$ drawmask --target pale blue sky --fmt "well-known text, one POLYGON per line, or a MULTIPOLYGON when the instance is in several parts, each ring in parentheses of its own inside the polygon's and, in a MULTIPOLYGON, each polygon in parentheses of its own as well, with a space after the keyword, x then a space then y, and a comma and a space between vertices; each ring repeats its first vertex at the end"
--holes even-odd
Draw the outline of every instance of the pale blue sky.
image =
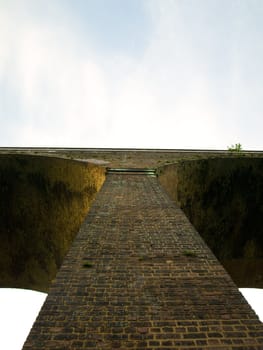
POLYGON ((46 146, 121 147, 190 148, 210 148, 225 149, 230 144, 239 142, 247 149, 262 149, 263 71, 263 2, 259 0, 77 0, 8 0, 0 0, 0 146, 46 146))
POLYGON ((85 1, 81 0, 73 1, 67 0, 63 2, 63 6, 67 8, 75 18, 79 32, 84 42, 87 33, 94 49, 98 50, 103 54, 115 54, 115 52, 123 52, 137 56, 144 50, 148 40, 151 28, 151 17, 147 12, 144 5, 144 1, 138 0, 110 0, 85 1))

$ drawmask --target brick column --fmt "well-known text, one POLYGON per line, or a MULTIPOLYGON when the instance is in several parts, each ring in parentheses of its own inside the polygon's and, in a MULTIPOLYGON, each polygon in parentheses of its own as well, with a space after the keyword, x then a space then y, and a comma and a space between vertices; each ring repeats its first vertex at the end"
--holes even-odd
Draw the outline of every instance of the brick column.
POLYGON ((109 174, 99 193, 52 286, 46 301, 24 346, 24 350, 35 349, 174 349, 263 349, 263 326, 228 275, 182 212, 167 196, 159 185, 156 178, 144 175, 124 174, 109 174))

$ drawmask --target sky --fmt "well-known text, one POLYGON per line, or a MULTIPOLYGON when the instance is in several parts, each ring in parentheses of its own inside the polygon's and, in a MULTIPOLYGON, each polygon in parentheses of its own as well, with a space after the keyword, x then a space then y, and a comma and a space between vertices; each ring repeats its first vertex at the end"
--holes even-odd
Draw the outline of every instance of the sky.
POLYGON ((47 295, 44 293, 33 291, 18 289, 0 288, 0 350, 21 350, 29 332, 38 314, 41 307, 45 300, 47 295))
MULTIPOLYGON (((44 0, 0 0, 0 147, 14 146, 81 147, 104 147, 225 149, 232 144, 241 143, 243 149, 262 150, 263 111, 263 0, 44 0)), ((0 346, 8 336, 10 350, 20 349, 21 345, 11 345, 14 335, 14 321, 18 320, 22 326, 27 322, 20 319, 20 315, 29 314, 28 308, 13 315, 12 336, 5 330, 0 337, 0 346)), ((33 303, 30 296, 30 305, 36 305, 35 314, 46 296, 42 295, 33 303)), ((1 294, 0 316, 8 303, 6 298, 1 294)), ((255 290, 250 300, 262 308, 262 299, 258 302, 255 290)), ((21 306, 28 305, 20 296, 15 298, 21 306)), ((6 322, 0 321, 0 329, 9 325, 5 317, 6 322)), ((13 306, 12 292, 8 291, 13 306)))
POLYGON ((225 149, 232 144, 241 143, 244 149, 263 149, 262 129, 263 91, 263 4, 262 0, 74 0, 0 0, 0 146, 101 147, 186 148, 225 149))

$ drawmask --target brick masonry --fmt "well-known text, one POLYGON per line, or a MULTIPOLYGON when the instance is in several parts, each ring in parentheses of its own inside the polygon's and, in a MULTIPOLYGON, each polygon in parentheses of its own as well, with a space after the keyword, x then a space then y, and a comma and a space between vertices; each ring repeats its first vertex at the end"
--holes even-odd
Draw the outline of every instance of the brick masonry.
POLYGON ((143 175, 117 174, 109 174, 84 222, 51 288, 45 303, 24 346, 23 350, 42 349, 186 349, 263 349, 263 326, 240 293, 235 285, 180 209, 168 198, 155 177, 143 175))

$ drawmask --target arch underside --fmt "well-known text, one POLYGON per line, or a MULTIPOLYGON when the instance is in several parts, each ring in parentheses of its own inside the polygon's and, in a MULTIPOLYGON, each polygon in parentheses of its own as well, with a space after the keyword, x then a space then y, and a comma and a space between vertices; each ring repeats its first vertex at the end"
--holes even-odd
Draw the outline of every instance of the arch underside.
POLYGON ((238 287, 263 288, 263 230, 262 226, 263 210, 263 158, 236 158, 217 158, 188 161, 166 166, 159 170, 159 180, 168 193, 183 210, 188 218, 213 252, 226 269, 238 287))
POLYGON ((19 288, 30 289, 47 292, 50 284, 54 278, 83 221, 96 194, 105 179, 105 169, 95 165, 82 162, 56 158, 26 155, 0 155, 0 235, 1 239, 0 250, 0 287, 9 288, 19 288))

